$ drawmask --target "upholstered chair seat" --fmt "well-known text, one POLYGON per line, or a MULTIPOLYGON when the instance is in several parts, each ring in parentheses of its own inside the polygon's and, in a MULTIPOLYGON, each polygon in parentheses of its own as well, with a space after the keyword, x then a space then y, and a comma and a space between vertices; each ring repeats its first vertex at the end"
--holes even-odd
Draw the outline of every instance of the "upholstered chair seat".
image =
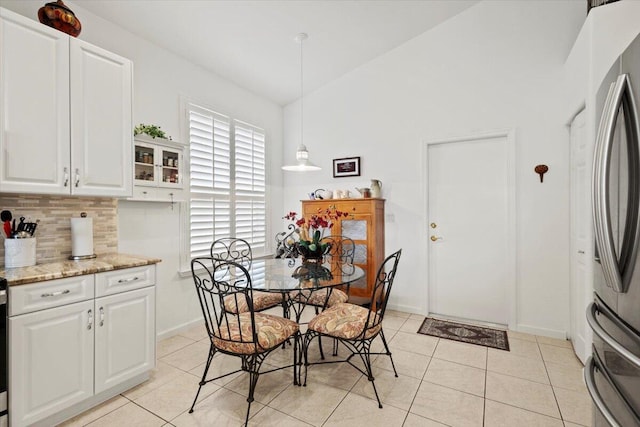
MULTIPOLYGON (((261 311, 280 305, 283 301, 283 297, 281 293, 258 291, 253 291, 253 307, 255 311, 261 311)), ((228 295, 223 298, 225 310, 233 314, 249 312, 249 308, 244 294, 238 293, 240 294, 234 294, 228 295)))
POLYGON ((340 303, 325 310, 312 319, 309 323, 308 328, 321 334, 331 337, 347 339, 353 339, 361 335, 365 330, 364 337, 365 339, 376 335, 382 328, 382 323, 374 324, 375 316, 369 316, 369 309, 357 305, 346 303, 340 303), (369 318, 369 325, 364 326, 369 318))
POLYGON ((296 302, 318 307, 325 307, 325 302, 327 307, 331 307, 341 303, 346 303, 349 297, 346 292, 339 289, 332 289, 327 302, 327 293, 330 289, 322 288, 324 289, 313 290, 292 291, 289 295, 291 300, 296 302))
POLYGON ((299 328, 298 324, 294 321, 277 316, 261 313, 255 313, 255 324, 257 335, 257 343, 252 342, 253 336, 253 331, 251 325, 251 313, 240 313, 237 317, 229 318, 229 323, 220 326, 219 335, 212 338, 213 345, 220 350, 226 351, 239 354, 247 354, 262 353, 278 346, 298 332, 299 328))

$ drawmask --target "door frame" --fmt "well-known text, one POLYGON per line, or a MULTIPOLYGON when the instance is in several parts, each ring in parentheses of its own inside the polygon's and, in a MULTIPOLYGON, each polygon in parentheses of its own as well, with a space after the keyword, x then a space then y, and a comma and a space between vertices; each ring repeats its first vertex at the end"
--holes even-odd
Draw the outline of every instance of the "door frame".
POLYGON ((518 274, 517 257, 516 198, 516 168, 515 129, 511 128, 442 138, 423 140, 422 149, 421 179, 423 199, 423 220, 421 238, 421 259, 426 259, 427 263, 422 263, 421 276, 427 278, 427 285, 425 313, 430 315, 430 293, 431 289, 429 265, 431 253, 428 236, 429 232, 429 184, 428 175, 429 156, 428 151, 430 145, 479 141, 495 138, 505 138, 507 154, 507 216, 508 220, 507 229, 507 248, 508 252, 507 265, 507 289, 508 329, 517 331, 517 314, 518 310, 517 297, 517 280, 518 274))
POLYGON ((569 163, 570 179, 569 183, 570 203, 569 209, 570 217, 570 237, 569 248, 570 254, 569 279, 569 319, 568 336, 571 341, 574 352, 580 361, 585 365, 586 359, 590 354, 593 341, 592 330, 588 325, 585 314, 588 304, 593 301, 594 283, 593 275, 595 246, 594 226, 592 218, 592 212, 588 213, 589 229, 587 239, 587 245, 584 252, 586 270, 585 279, 585 290, 582 301, 578 299, 580 293, 576 291, 578 286, 576 272, 578 260, 576 242, 576 230, 577 226, 576 215, 578 211, 577 207, 576 182, 574 172, 574 163, 575 157, 572 127, 573 123, 580 114, 584 114, 584 136, 586 148, 585 162, 589 172, 587 185, 589 190, 586 194, 591 212, 593 203, 591 190, 593 177, 593 163, 595 139, 589 139, 588 112, 584 103, 580 107, 566 124, 569 137, 569 163), (584 336, 579 335, 579 318, 585 327, 584 336), (581 345, 578 352, 577 345, 581 345))

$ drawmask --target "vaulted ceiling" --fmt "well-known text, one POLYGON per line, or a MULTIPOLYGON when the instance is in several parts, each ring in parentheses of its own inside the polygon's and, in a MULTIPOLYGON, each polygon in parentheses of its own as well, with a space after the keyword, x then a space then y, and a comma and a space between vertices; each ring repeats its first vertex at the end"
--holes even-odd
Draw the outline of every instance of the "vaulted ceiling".
POLYGON ((309 33, 309 38, 304 44, 304 92, 308 93, 434 27, 477 3, 479 0, 422 0, 290 1, 154 0, 74 0, 76 4, 119 26, 278 104, 286 105, 300 96, 300 46, 293 40, 299 32, 309 33))

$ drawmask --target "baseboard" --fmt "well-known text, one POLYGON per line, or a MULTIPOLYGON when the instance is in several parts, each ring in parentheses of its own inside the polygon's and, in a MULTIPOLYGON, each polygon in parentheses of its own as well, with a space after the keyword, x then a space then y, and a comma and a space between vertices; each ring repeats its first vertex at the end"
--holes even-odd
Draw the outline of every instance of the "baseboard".
POLYGON ((387 309, 397 311, 413 314, 422 314, 426 315, 423 311, 421 307, 417 306, 413 306, 400 304, 396 304, 388 303, 387 308, 387 309))
POLYGON ((521 324, 517 324, 517 328, 516 331, 530 334, 543 336, 565 340, 567 339, 567 331, 549 329, 537 327, 521 324))
POLYGON ((186 330, 203 322, 201 314, 199 317, 193 320, 161 332, 156 334, 156 341, 158 342, 164 339, 177 335, 181 332, 186 330))

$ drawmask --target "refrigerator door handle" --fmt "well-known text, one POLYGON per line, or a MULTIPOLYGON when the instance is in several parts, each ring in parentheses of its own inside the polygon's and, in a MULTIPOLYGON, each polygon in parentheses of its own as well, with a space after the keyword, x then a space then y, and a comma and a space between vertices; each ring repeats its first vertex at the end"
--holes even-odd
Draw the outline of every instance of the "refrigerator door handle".
POLYGON ((622 427, 613 414, 606 405, 597 388, 595 381, 595 371, 597 368, 614 391, 618 398, 624 405, 628 411, 635 419, 636 425, 640 425, 640 419, 627 400, 622 394, 611 377, 603 366, 598 354, 594 351, 592 356, 587 359, 584 370, 584 377, 587 389, 592 398, 594 404, 609 424, 613 427, 622 427))
POLYGON ((592 187, 596 244, 598 248, 606 282, 617 292, 623 293, 627 291, 635 265, 640 237, 640 167, 640 153, 638 137, 638 115, 630 80, 628 74, 622 74, 609 90, 598 130, 594 160, 593 183, 592 187), (629 169, 628 206, 622 247, 619 261, 615 250, 609 205, 609 177, 612 146, 614 142, 615 127, 620 106, 624 109, 627 138, 629 169))
POLYGON ((596 318, 596 313, 601 313, 617 326, 622 331, 636 342, 640 342, 640 337, 626 326, 621 320, 604 305, 597 304, 597 302, 593 302, 588 305, 586 316, 587 321, 593 332, 617 353, 623 358, 640 370, 640 358, 625 347, 613 337, 605 331, 596 318))
POLYGON ((610 260, 615 258, 613 251, 613 243, 608 239, 611 235, 611 223, 609 215, 608 194, 609 181, 608 168, 610 152, 610 148, 604 136, 604 131, 607 121, 611 116, 613 93, 615 84, 611 84, 605 102, 596 139, 594 157, 592 191, 594 231, 596 243, 596 250, 599 255, 599 261, 602 267, 606 285, 611 287, 612 283, 610 269, 610 260), (604 232, 608 231, 608 235, 604 232), (608 230, 606 228, 608 223, 608 230))

